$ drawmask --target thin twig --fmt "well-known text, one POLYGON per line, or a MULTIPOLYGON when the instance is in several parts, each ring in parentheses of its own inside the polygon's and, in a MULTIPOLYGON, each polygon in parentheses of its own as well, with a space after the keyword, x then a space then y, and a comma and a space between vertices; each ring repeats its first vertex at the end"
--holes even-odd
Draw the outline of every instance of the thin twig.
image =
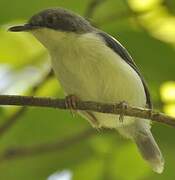
POLYGON ((36 155, 40 155, 40 154, 52 152, 62 150, 78 143, 82 142, 83 140, 88 138, 96 134, 96 131, 93 129, 88 129, 71 137, 63 138, 65 139, 54 143, 41 144, 37 145, 22 147, 10 148, 5 151, 0 157, 0 162, 7 160, 8 160, 25 157, 36 155))
POLYGON ((134 19, 137 26, 144 31, 147 32, 146 28, 144 26, 140 21, 138 17, 149 12, 149 10, 142 11, 140 14, 140 12, 136 12, 133 10, 132 9, 129 5, 127 1, 124 1, 125 5, 127 8, 127 10, 124 10, 120 12, 115 12, 117 13, 110 14, 106 17, 102 18, 104 19, 97 20, 99 21, 92 23, 97 27, 103 26, 105 25, 113 22, 117 22, 119 19, 121 22, 121 19, 128 18, 132 18, 134 19))
MULTIPOLYGON (((18 110, 13 115, 6 119, 4 123, 0 126, 0 136, 4 135, 5 133, 6 132, 16 123, 20 116, 21 116, 26 112, 27 108, 28 107, 24 106, 22 107, 18 110)), ((36 92, 42 85, 43 84, 53 75, 53 71, 51 69, 50 72, 39 82, 32 87, 31 92, 31 93, 29 94, 34 95, 36 92)))
MULTIPOLYGON (((158 112, 156 112, 150 109, 135 107, 129 105, 124 109, 121 105, 121 103, 112 104, 108 104, 96 102, 84 101, 78 101, 76 104, 77 110, 83 110, 94 111, 104 113, 117 114, 121 115, 120 114, 128 116, 141 118, 146 119, 150 119, 150 120, 166 124, 175 127, 175 118, 169 116, 165 114, 158 112)), ((66 104, 64 99, 46 98, 41 97, 25 96, 5 95, 0 95, 0 105, 7 105, 26 106, 45 107, 52 108, 67 109, 66 104)))
POLYGON ((89 19, 92 18, 93 14, 94 14, 95 10, 99 5, 105 1, 106 0, 92 0, 88 6, 86 12, 85 13, 85 17, 89 19))

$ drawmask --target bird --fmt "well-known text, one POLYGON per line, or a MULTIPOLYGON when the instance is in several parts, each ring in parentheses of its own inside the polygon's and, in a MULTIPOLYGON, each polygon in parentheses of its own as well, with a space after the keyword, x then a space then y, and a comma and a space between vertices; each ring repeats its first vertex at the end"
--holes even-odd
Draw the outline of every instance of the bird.
MULTIPOLYGON (((76 101, 80 100, 85 101, 92 101, 104 103, 110 103, 123 102, 122 105, 126 103, 130 105, 144 108, 146 107, 152 109, 152 103, 148 87, 143 77, 131 56, 121 43, 109 34, 93 26, 87 19, 72 11, 59 7, 42 10, 31 17, 26 24, 9 27, 9 31, 16 32, 31 32, 35 37, 47 50, 50 55, 53 70, 65 93, 67 101, 66 105, 75 109, 76 107, 76 101)), ((96 129, 104 128, 115 129, 123 136, 133 141, 136 145, 143 159, 149 164, 153 171, 158 173, 162 173, 164 168, 164 159, 158 146, 151 132, 151 121, 134 117, 115 115, 89 111, 78 111, 78 113, 86 119, 96 129)))

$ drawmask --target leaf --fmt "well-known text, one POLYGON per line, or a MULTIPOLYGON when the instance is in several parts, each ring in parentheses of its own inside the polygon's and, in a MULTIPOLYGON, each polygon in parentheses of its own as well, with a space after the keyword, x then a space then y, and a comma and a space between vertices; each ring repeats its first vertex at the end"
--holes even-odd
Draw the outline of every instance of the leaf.
POLYGON ((44 59, 45 56, 46 58, 46 53, 45 49, 41 45, 33 36, 28 33, 15 33, 5 32, 5 29, 1 29, 0 32, 0 42, 1 40, 0 47, 0 63, 5 64, 10 64, 16 67, 24 66, 24 65, 36 62, 36 58, 39 63, 39 60, 44 59))

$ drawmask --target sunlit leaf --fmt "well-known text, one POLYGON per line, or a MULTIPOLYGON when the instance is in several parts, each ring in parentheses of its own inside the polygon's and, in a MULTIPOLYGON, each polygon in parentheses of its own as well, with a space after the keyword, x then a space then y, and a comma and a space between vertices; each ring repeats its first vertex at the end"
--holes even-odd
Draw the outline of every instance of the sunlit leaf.
POLYGON ((162 1, 163 0, 128 0, 129 3, 132 8, 136 11, 143 11, 152 9, 159 5, 162 1))
POLYGON ((163 108, 165 113, 171 116, 175 117, 175 102, 174 104, 170 104, 164 105, 164 107, 163 108))
POLYGON ((167 103, 172 102, 174 101, 175 103, 175 82, 171 81, 170 82, 166 82, 161 85, 160 89, 160 93, 162 101, 167 103))

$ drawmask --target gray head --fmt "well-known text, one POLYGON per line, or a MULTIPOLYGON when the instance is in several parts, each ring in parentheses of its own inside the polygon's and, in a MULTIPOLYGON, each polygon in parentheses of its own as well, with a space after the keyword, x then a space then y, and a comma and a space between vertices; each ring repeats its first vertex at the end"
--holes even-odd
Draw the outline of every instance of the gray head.
POLYGON ((48 28, 60 31, 68 32, 83 33, 92 31, 93 29, 89 22, 82 17, 75 13, 71 11, 60 8, 54 8, 52 9, 47 9, 42 11, 31 17, 27 24, 26 24, 22 26, 15 26, 10 28, 10 29, 8 30, 17 32, 18 31, 29 31, 35 29, 48 28))

